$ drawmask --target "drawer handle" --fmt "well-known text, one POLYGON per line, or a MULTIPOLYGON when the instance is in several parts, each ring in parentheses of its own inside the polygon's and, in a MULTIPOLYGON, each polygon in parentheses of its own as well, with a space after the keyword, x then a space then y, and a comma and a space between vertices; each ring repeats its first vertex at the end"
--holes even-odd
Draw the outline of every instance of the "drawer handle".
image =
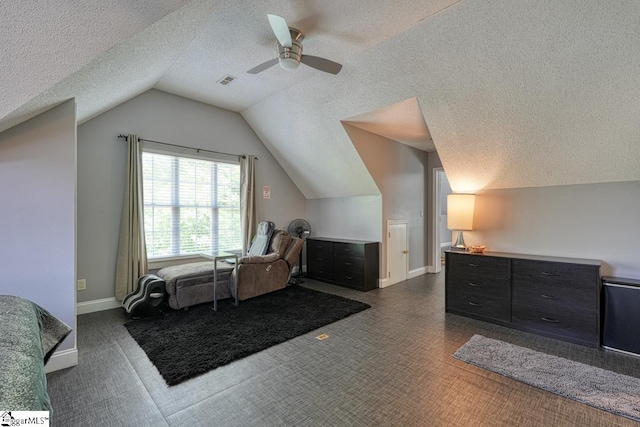
POLYGON ((472 301, 469 301, 468 304, 474 307, 482 307, 482 304, 477 303, 472 301))
POLYGON ((546 276, 558 276, 558 274, 546 272, 542 271, 544 272, 541 272, 541 275, 546 276))
POLYGON ((542 294, 541 297, 547 299, 558 299, 558 297, 551 295, 542 294))
POLYGON ((348 280, 352 280, 352 277, 350 276, 346 276, 344 277, 348 280))
POLYGON ((353 264, 349 262, 347 262, 343 263, 347 266, 349 266, 353 265, 353 264))
POLYGON ((478 267, 481 265, 471 263, 467 264, 471 267, 478 267))
POLYGON ((545 317, 541 317, 541 321, 542 320, 546 322, 553 323, 557 323, 560 322, 556 319, 553 319, 545 317))
POLYGON ((317 261, 323 261, 323 258, 316 258, 317 261))
POLYGON ((351 249, 344 249, 345 252, 351 252, 351 249))
POLYGON ((474 282, 469 282, 468 285, 472 287, 482 287, 485 285, 480 284, 472 283, 474 282))

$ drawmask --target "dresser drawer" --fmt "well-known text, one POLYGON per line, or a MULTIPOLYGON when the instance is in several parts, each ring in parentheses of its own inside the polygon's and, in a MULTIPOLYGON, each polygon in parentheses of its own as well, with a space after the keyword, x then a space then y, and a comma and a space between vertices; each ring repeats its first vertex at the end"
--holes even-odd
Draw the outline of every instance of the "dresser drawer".
POLYGON ((597 312, 599 303, 597 292, 597 287, 591 285, 589 289, 585 289, 578 291, 565 288, 557 285, 546 283, 537 283, 519 282, 514 280, 512 291, 512 298, 514 303, 527 304, 558 309, 559 310, 578 310, 590 312, 597 312))
POLYGON ((333 256, 333 242, 318 241, 309 239, 307 241, 307 252, 308 256, 330 258, 333 256))
POLYGON ((474 290, 490 293, 498 296, 509 297, 510 287, 510 283, 508 279, 498 279, 490 277, 475 276, 469 275, 462 275, 463 277, 451 274, 455 277, 448 278, 447 283, 447 288, 453 291, 462 292, 474 290))
POLYGON ((491 289, 483 288, 461 288, 457 289, 453 287, 449 287, 446 291, 448 303, 457 299, 462 299, 468 302, 485 302, 490 305, 496 303, 500 303, 506 306, 510 305, 509 291, 508 288, 504 289, 499 292, 491 289))
POLYGON ((535 286, 541 290, 547 292, 557 292, 560 288, 568 292, 594 292, 594 283, 599 283, 600 279, 599 274, 599 268, 593 266, 565 263, 513 259, 512 267, 513 277, 513 286, 525 288, 535 286))
POLYGON ((325 265, 323 264, 333 265, 333 256, 327 256, 327 254, 323 252, 308 251, 307 256, 307 262, 315 265, 325 265))
POLYGON ((314 264, 308 262, 307 268, 307 272, 308 276, 320 279, 333 280, 333 266, 331 262, 320 264, 314 264))
POLYGON ((479 280, 484 278, 509 280, 510 276, 510 260, 507 258, 465 254, 447 253, 446 266, 446 274, 453 278, 461 278, 467 280, 479 280))
POLYGON ((364 245, 354 243, 334 242, 333 247, 333 252, 335 256, 361 257, 364 257, 364 245))
POLYGON ((447 291, 447 311, 450 311, 467 314, 476 317, 481 317, 498 320, 506 322, 510 322, 510 304, 508 298, 495 297, 487 294, 480 294, 473 292, 463 292, 447 291))
POLYGON ((359 289, 364 289, 364 276, 362 273, 352 272, 343 272, 345 271, 338 272, 334 271, 333 280, 339 284, 345 286, 352 288, 359 289))
POLYGON ((364 258, 357 258, 341 256, 335 256, 334 259, 334 272, 362 272, 364 267, 364 258))
POLYGON ((555 307, 551 305, 524 304, 518 301, 512 301, 512 322, 517 326, 525 330, 532 331, 538 331, 558 337, 567 338, 574 341, 578 341, 593 344, 597 344, 599 337, 598 326, 599 318, 597 314, 592 312, 580 310, 573 310, 569 308, 555 307))

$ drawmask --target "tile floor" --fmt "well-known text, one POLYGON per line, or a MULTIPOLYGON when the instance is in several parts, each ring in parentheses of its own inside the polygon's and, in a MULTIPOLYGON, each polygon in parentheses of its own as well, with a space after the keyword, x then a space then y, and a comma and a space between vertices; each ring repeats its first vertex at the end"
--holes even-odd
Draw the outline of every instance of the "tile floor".
POLYGON ((640 377, 640 358, 573 345, 450 314, 444 314, 444 278, 442 274, 421 276, 393 286, 364 293, 308 280, 305 286, 370 303, 372 308, 173 387, 168 387, 153 366, 122 325, 128 320, 123 311, 118 309, 78 316, 79 366, 48 374, 48 388, 54 409, 52 425, 60 427, 91 426, 501 426, 631 426, 640 424, 466 364, 453 358, 452 354, 474 334, 480 334, 625 374, 640 377), (329 334, 329 339, 319 341, 315 337, 322 333, 329 334))

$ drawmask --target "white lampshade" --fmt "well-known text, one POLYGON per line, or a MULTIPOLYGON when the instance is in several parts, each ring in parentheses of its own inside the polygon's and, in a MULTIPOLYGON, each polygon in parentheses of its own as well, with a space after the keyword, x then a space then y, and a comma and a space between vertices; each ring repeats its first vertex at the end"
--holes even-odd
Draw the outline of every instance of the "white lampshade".
POLYGON ((447 228, 451 230, 472 230, 475 205, 475 194, 449 194, 447 197, 447 228))

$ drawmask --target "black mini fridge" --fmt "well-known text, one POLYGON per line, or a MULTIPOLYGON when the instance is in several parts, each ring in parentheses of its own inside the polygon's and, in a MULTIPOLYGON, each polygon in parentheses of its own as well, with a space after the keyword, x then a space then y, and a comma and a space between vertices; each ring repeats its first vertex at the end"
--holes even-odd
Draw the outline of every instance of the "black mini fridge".
POLYGON ((603 281, 604 313, 602 346, 609 349, 631 353, 640 356, 640 280, 604 276, 603 281))

